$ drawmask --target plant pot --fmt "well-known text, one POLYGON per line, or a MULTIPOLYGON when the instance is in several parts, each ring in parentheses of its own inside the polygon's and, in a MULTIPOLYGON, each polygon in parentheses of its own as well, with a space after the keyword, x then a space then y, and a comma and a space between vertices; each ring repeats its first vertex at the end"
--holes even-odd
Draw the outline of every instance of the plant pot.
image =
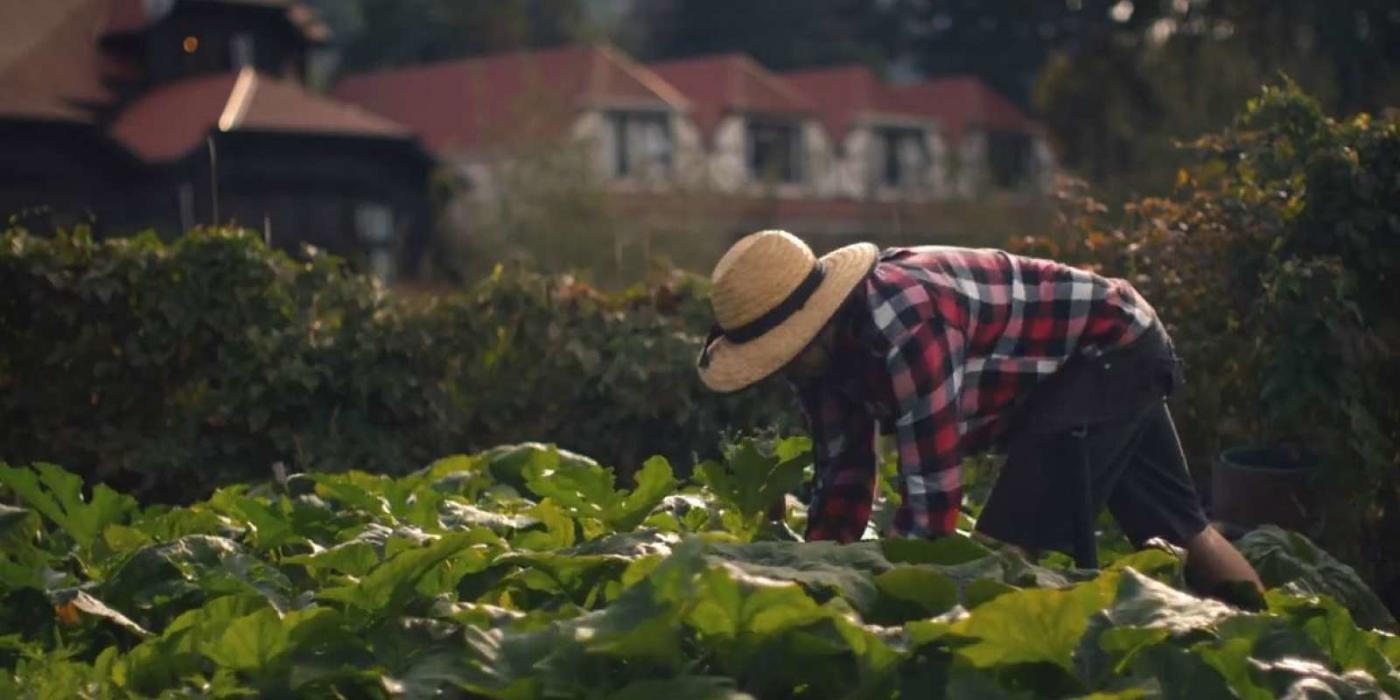
POLYGON ((1217 459, 1212 476, 1212 515, 1214 519, 1247 528, 1270 524, 1293 530, 1308 531, 1315 522, 1311 482, 1316 462, 1310 457, 1282 447, 1261 447, 1245 446, 1225 450, 1217 459))

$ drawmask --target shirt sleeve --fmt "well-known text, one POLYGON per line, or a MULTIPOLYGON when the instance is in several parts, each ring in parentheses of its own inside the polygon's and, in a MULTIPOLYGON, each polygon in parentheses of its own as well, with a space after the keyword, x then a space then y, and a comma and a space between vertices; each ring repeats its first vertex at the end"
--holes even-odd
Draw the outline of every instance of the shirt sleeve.
POLYGON ((827 387, 813 386, 799 391, 803 412, 812 439, 815 462, 815 481, 812 499, 808 509, 807 540, 833 540, 846 543, 861 539, 871 514, 875 484, 875 421, 864 406, 827 387))
POLYGON ((913 326, 890 347, 886 360, 897 410, 895 424, 902 504, 894 519, 894 535, 913 537, 936 537, 954 532, 962 499, 960 466, 959 401, 963 380, 964 334, 935 316, 913 326))

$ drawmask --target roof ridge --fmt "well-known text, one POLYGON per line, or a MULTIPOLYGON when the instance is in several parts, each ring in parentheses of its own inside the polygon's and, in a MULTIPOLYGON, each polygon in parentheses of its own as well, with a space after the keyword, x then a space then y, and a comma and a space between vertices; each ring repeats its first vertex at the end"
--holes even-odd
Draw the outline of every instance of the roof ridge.
POLYGON ((655 71, 639 63, 627 56, 606 41, 595 46, 608 60, 649 89, 669 105, 677 109, 684 110, 690 107, 689 101, 680 90, 674 87, 655 71))
POLYGON ((588 51, 591 47, 585 44, 577 43, 545 48, 522 48, 475 55, 454 57, 436 61, 378 68, 363 72, 346 74, 338 79, 337 83, 348 81, 392 76, 401 77, 406 74, 413 74, 454 67, 463 68, 516 58, 529 57, 539 57, 583 49, 588 51))
POLYGON ((768 87, 782 94, 784 98, 794 101, 799 104, 805 109, 811 110, 815 107, 807 95, 789 84, 779 75, 771 71, 747 54, 740 54, 740 65, 749 71, 754 78, 762 82, 767 83, 768 87))

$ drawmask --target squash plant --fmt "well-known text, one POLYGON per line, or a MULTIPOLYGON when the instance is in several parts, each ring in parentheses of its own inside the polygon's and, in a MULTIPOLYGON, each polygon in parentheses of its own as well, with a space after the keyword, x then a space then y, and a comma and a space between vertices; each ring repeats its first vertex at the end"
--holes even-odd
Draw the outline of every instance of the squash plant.
POLYGON ((544 444, 526 443, 445 458, 401 477, 365 473, 305 474, 229 486, 190 506, 145 506, 101 488, 86 496, 74 476, 50 464, 0 470, 0 695, 5 697, 620 698, 668 696, 705 698, 990 697, 1271 697, 1327 691, 1340 698, 1400 695, 1400 640, 1384 630, 1395 622, 1354 573, 1298 535, 1266 528, 1240 541, 1272 588, 1255 611, 1197 597, 1183 588, 1180 561, 1159 548, 1121 555, 1100 571, 1077 570, 989 548, 961 533, 937 540, 867 540, 848 545, 775 539, 748 521, 790 477, 787 465, 810 463, 809 443, 800 438, 770 444, 740 443, 700 481, 676 480, 667 459, 649 458, 634 488, 618 488, 594 460, 544 444))

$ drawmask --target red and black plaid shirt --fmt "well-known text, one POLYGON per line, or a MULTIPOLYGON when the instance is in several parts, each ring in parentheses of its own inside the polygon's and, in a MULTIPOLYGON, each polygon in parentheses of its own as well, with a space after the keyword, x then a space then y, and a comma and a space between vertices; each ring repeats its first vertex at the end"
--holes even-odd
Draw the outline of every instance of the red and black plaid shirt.
POLYGON ((1107 278, 1054 262, 1018 256, 997 250, 942 247, 889 248, 835 319, 839 326, 833 369, 826 376, 797 388, 814 444, 816 479, 806 538, 852 542, 863 536, 871 511, 875 486, 875 439, 877 422, 896 435, 902 504, 893 522, 894 536, 931 537, 954 532, 962 497, 960 461, 964 454, 993 446, 1016 399, 1058 368, 1075 352, 1098 352, 1130 344, 1155 322, 1155 312, 1125 280, 1107 278))

